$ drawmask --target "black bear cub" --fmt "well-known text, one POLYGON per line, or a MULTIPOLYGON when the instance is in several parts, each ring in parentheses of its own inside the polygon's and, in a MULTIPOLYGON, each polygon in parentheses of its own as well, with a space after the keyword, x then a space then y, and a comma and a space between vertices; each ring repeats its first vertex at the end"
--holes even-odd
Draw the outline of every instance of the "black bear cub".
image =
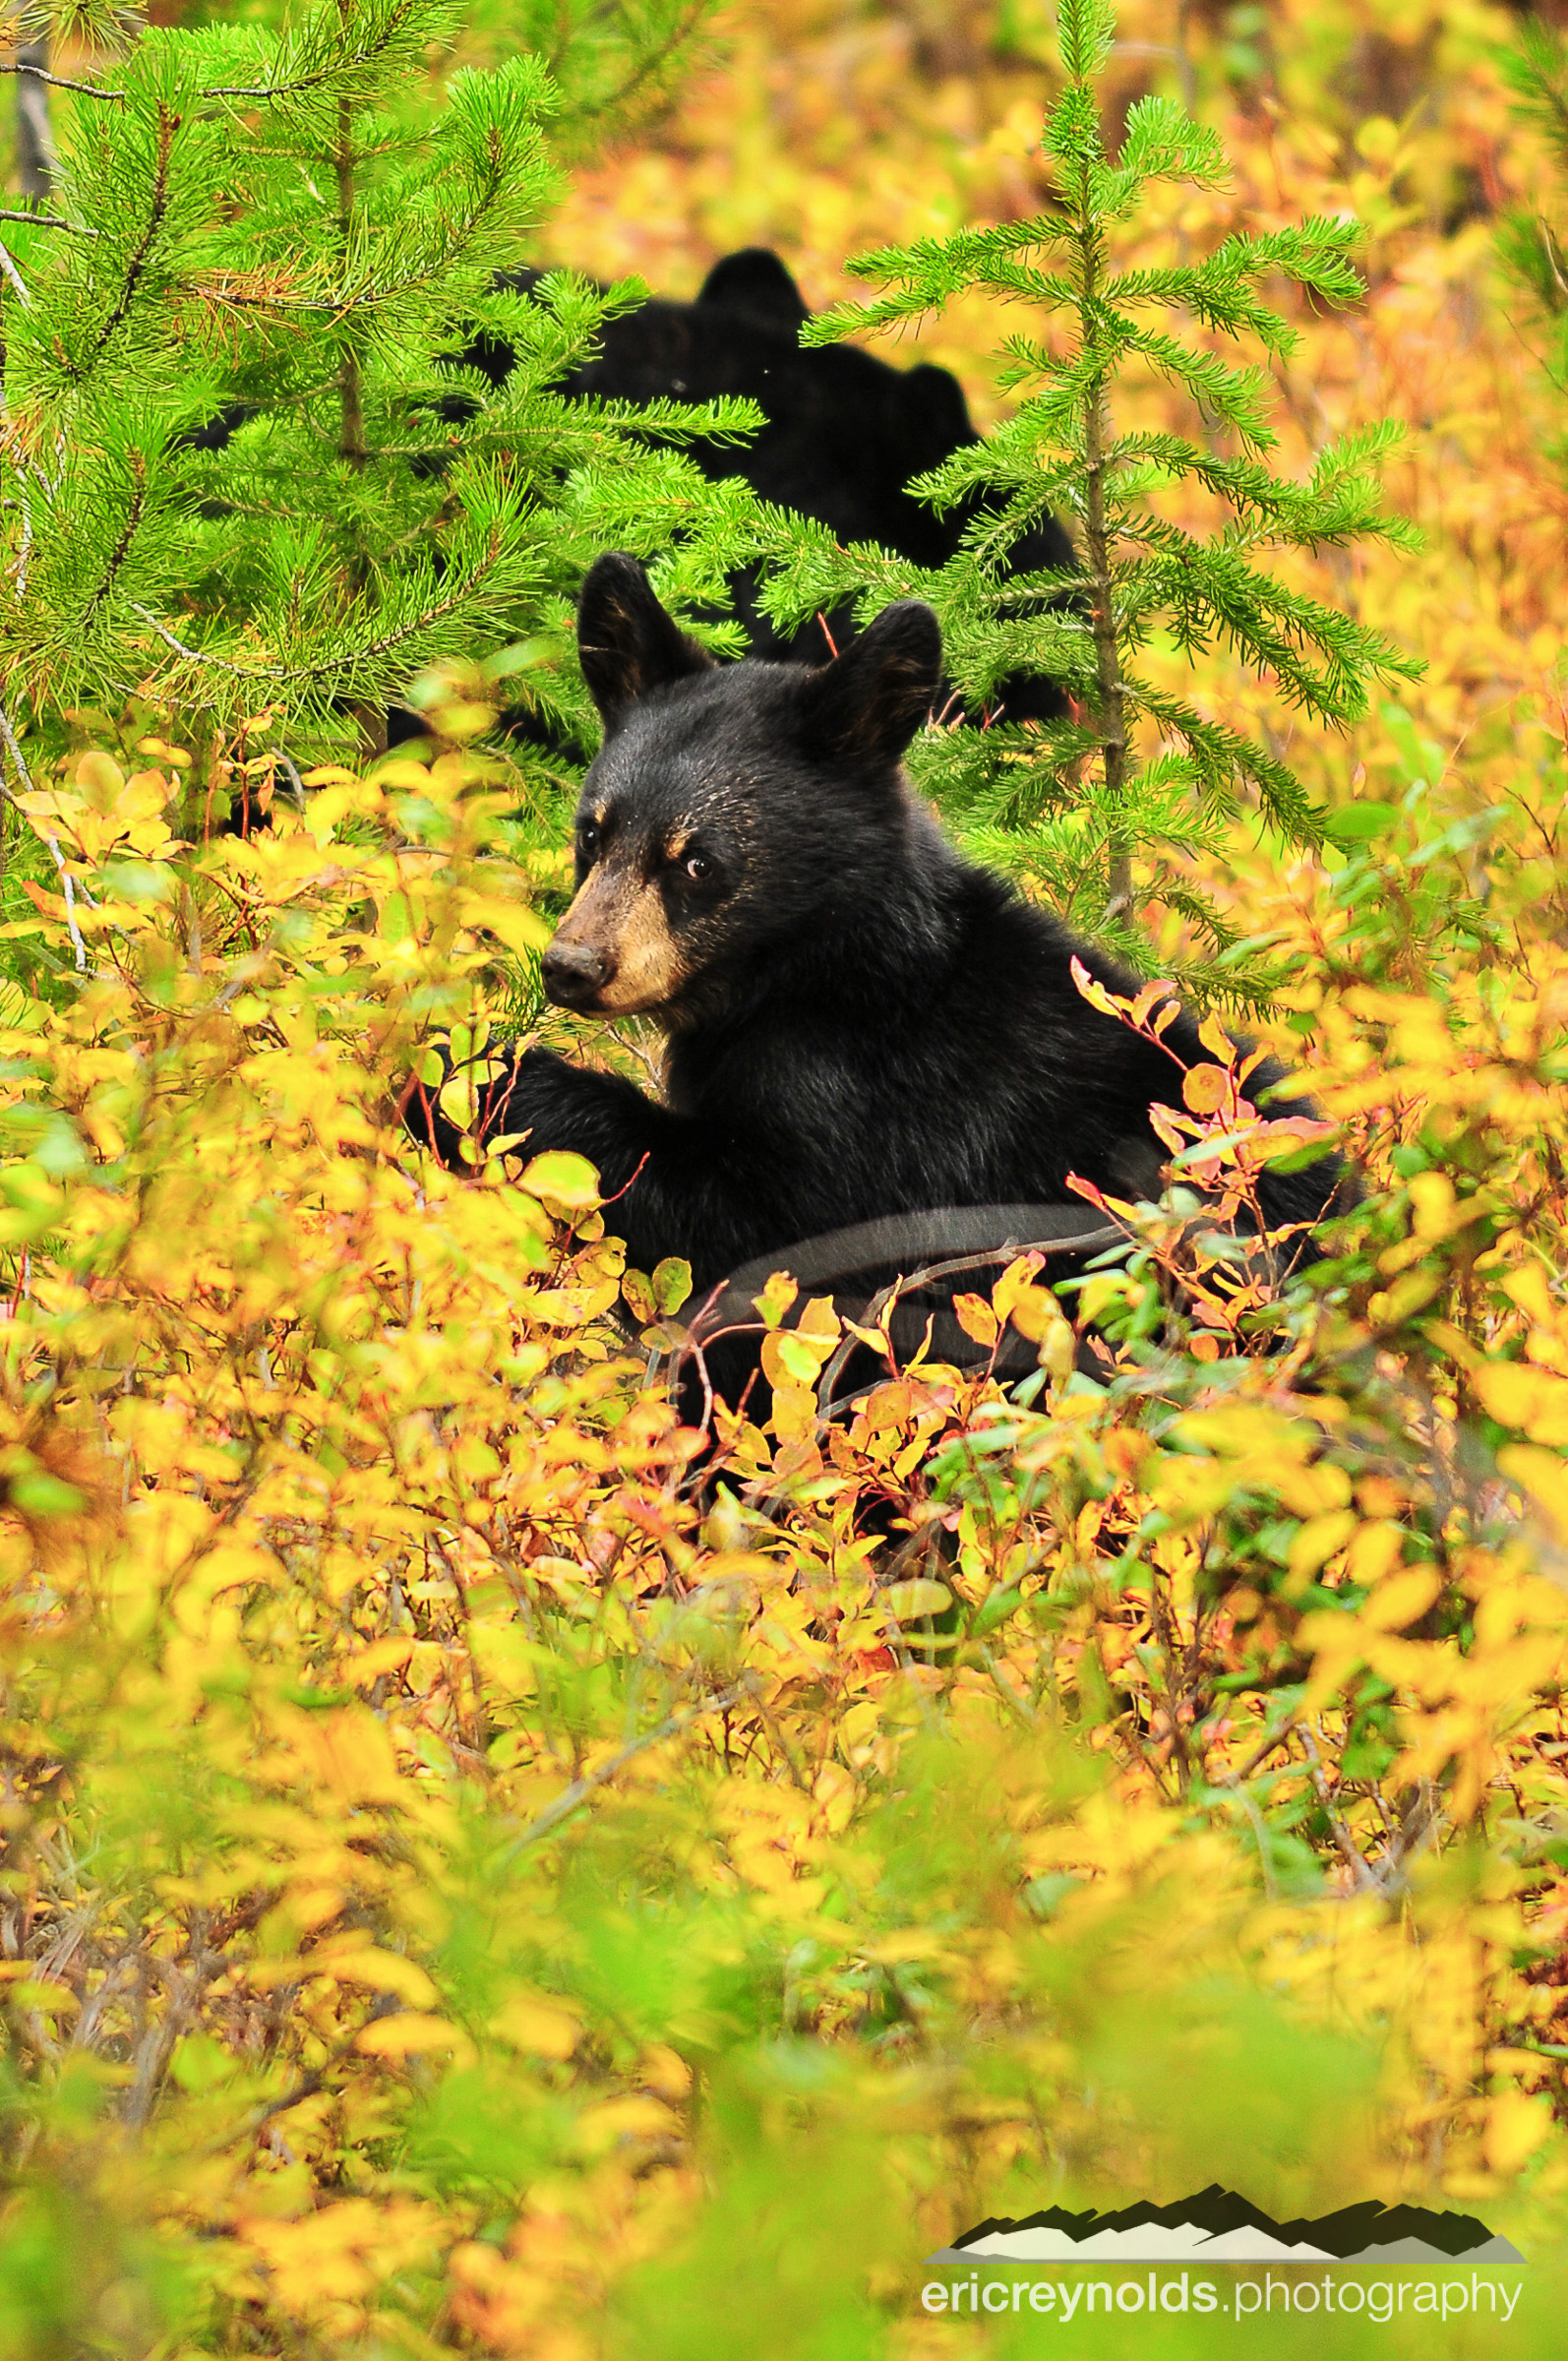
MULTIPOLYGON (((1070 1172, 1122 1195, 1150 1192, 1164 1155, 1148 1120, 1151 1101, 1179 1102, 1180 1072, 1167 1053, 1086 1002, 1069 973, 1073 953, 1115 991, 1134 983, 996 876, 964 861, 906 784, 900 757, 927 718, 942 665, 938 623, 925 605, 899 602, 821 669, 754 660, 717 667, 661 607, 637 559, 609 553, 589 571, 577 618, 582 671, 604 719, 604 744, 585 780, 576 819, 576 896, 544 957, 544 985, 556 1003, 587 1015, 650 1014, 668 1030, 663 1104, 618 1076, 580 1069, 540 1047, 525 1048, 486 1095, 485 1134, 528 1132, 528 1149, 573 1149, 595 1164, 633 1266, 686 1256, 701 1292, 750 1259, 823 1232, 919 1209, 1061 1200, 1070 1172)), ((1334 1200, 1343 1170, 1327 1155, 1304 1170, 1265 1178, 1262 1204, 1272 1224, 1315 1219, 1334 1200)), ((1186 1063, 1206 1060, 1193 1020, 1182 1014, 1165 1038, 1186 1063)), ((436 1115, 435 1144, 456 1162, 458 1134, 436 1115)))

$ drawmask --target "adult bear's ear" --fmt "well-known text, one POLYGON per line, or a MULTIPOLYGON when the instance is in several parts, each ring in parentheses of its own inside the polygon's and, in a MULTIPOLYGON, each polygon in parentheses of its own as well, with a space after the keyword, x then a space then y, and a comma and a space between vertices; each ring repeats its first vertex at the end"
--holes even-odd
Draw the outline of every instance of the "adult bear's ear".
POLYGON ((941 636, 936 617, 930 607, 912 599, 889 606, 839 657, 811 677, 805 699, 805 732, 809 744, 820 754, 864 767, 884 768, 895 763, 927 719, 938 688, 941 669, 941 636))
POLYGON ((607 719, 635 698, 664 684, 710 669, 712 660, 698 643, 684 633, 656 599, 641 560, 621 551, 602 554, 588 572, 579 597, 577 619, 578 655, 584 680, 602 715, 607 719))

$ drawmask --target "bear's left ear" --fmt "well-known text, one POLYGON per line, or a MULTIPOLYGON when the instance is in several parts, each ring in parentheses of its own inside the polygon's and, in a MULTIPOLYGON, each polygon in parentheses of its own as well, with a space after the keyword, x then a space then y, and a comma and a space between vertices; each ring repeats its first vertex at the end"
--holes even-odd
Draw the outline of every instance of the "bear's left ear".
POLYGON ((840 656, 811 677, 805 700, 805 728, 809 743, 821 753, 861 767, 883 768, 895 764, 928 717, 940 682, 941 638, 938 622, 931 607, 912 599, 889 606, 840 656))
POLYGON ((656 598, 641 561, 628 553, 610 552, 598 557, 585 578, 578 602, 577 625, 578 655, 584 681, 605 719, 656 687, 710 669, 713 661, 696 641, 684 633, 656 598))

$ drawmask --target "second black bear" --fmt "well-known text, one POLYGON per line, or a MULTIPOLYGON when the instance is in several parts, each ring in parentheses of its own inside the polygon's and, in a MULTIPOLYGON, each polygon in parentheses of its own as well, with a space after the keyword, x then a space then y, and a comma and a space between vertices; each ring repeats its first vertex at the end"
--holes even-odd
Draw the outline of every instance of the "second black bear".
MULTIPOLYGON (((811 315, 790 272, 772 250, 749 247, 719 260, 691 303, 656 297, 604 325, 596 353, 563 380, 560 390, 572 398, 712 400, 727 395, 752 398, 765 416, 759 434, 743 442, 698 440, 686 447, 707 476, 743 476, 762 499, 826 523, 838 542, 873 541, 926 568, 938 569, 956 552, 963 530, 985 504, 973 496, 938 515, 909 493, 909 482, 978 439, 959 381, 946 369, 924 363, 904 370, 851 344, 802 348, 799 331, 811 315)), ((732 574, 729 585, 754 654, 818 662, 828 649, 814 618, 789 638, 776 632, 758 608, 756 568, 732 574)), ((1073 571, 1074 549, 1060 525, 1049 516, 1017 538, 1008 560, 1008 574, 1073 571)), ((1011 720, 1053 718, 1066 710, 1059 687, 1039 677, 1018 675, 1002 685, 998 707, 1011 720)), ((501 338, 480 336, 460 356, 499 389, 514 364, 514 350, 501 338)), ((836 640, 851 636, 852 610, 841 606, 824 619, 836 640)), ((529 271, 502 282, 528 293, 543 273, 529 271)), ((453 413, 469 414, 471 396, 452 395, 453 413)))
MULTIPOLYGON (((900 759, 929 711, 942 666, 939 628, 929 607, 901 601, 822 668, 754 660, 717 667, 661 607, 637 559, 609 553, 587 575, 577 618, 582 670, 605 722, 604 744, 586 776, 576 819, 576 895, 544 958, 545 989, 557 1003, 588 1015, 650 1014, 669 1034, 662 1104, 620 1076, 581 1069, 540 1047, 524 1048, 486 1092, 484 1133, 526 1133, 528 1150, 573 1149, 595 1164, 633 1266, 687 1257, 699 1293, 754 1257, 824 1232, 920 1209, 1062 1200, 1069 1172, 1122 1194, 1149 1192, 1165 1156, 1148 1120, 1151 1102, 1180 1100, 1180 1073, 1169 1053, 1086 1002, 1069 972, 1073 954, 1114 991, 1133 982, 998 877, 964 861, 906 783, 900 759)), ((1332 1205, 1344 1175, 1327 1155, 1302 1170, 1265 1177, 1261 1200, 1271 1224, 1314 1220, 1332 1205)), ((1165 1037, 1183 1062, 1206 1060, 1194 1021, 1182 1014, 1165 1037)), ((425 1120, 438 1151, 457 1163, 461 1135, 434 1109, 425 1120)))

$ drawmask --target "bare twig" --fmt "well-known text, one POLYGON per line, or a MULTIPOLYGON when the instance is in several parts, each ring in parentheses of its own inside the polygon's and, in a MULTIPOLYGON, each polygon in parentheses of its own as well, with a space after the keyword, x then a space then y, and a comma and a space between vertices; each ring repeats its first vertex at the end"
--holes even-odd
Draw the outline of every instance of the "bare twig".
POLYGON ((507 1846, 496 1864, 497 1869, 508 1867, 526 1847, 548 1834, 593 1791, 607 1784, 632 1760, 669 1738, 680 1735, 700 1720, 726 1711, 753 1692, 750 1678, 744 1677, 729 1687, 670 1717, 573 1783, 507 1846))
POLYGON ((128 93, 115 89, 68 79, 50 73, 40 65, 27 60, 24 54, 13 61, 0 61, 0 75, 30 77, 41 85, 103 100, 124 103, 128 93))
POLYGON ((0 220, 21 223, 37 227, 62 230, 76 236, 94 240, 101 234, 94 230, 68 220, 63 217, 20 209, 0 209, 0 220))
POLYGON ((0 271, 17 295, 24 308, 31 308, 31 299, 15 262, 8 249, 0 242, 0 271))
MULTIPOLYGON (((86 946, 76 917, 74 880, 67 870, 57 837, 45 832, 44 839, 61 878, 67 922, 78 971, 85 971, 87 964, 86 946)), ((33 792, 33 783, 9 715, 0 706, 0 739, 26 792, 33 792)), ((9 782, 0 775, 0 794, 16 806, 17 797, 9 782)))
POLYGON ((1310 1731, 1303 1728, 1299 1733, 1310 1757, 1309 1775, 1337 1846, 1358 1889, 1384 1894, 1387 1890, 1386 1882, 1373 1871, 1363 1856, 1343 1817, 1335 1807, 1317 1745, 1310 1731))

